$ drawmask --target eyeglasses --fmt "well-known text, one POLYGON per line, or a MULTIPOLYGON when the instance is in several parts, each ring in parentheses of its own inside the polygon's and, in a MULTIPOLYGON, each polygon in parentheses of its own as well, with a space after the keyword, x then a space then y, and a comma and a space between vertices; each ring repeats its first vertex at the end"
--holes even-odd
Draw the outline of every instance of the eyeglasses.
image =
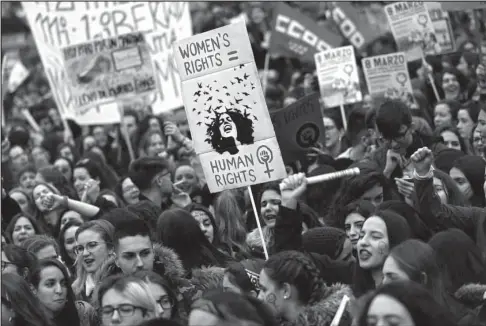
POLYGON ((390 141, 401 142, 404 140, 408 133, 410 129, 410 127, 408 127, 404 132, 400 133, 398 133, 398 135, 394 137, 386 138, 384 137, 387 141, 392 142, 390 141))
POLYGON ((142 307, 129 304, 122 304, 117 307, 107 306, 103 307, 100 309, 101 313, 103 319, 107 319, 112 317, 115 311, 117 311, 120 316, 123 317, 132 317, 137 309, 141 310, 144 315, 148 310, 142 307))
POLYGON ((158 299, 155 301, 164 309, 171 309, 173 305, 173 303, 170 297, 166 295, 164 296, 162 296, 158 299))
POLYGON ((8 265, 10 265, 17 266, 13 263, 9 262, 1 261, 1 268, 2 272, 6 269, 8 265))
MULTIPOLYGON (((85 248, 90 253, 91 253, 98 248, 97 247, 101 244, 101 242, 93 241, 89 241, 85 246, 81 245, 78 245, 74 247, 74 253, 77 255, 79 255, 83 253, 85 248)), ((102 242, 105 243, 107 242, 102 242)))

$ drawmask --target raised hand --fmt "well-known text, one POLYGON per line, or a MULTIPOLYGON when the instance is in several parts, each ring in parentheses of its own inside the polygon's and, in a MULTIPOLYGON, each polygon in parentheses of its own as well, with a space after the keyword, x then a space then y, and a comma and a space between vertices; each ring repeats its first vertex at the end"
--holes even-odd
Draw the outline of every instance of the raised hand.
POLYGON ((296 208, 298 199, 300 198, 307 188, 307 181, 306 177, 304 173, 300 173, 291 175, 284 179, 280 185, 281 189, 282 203, 283 206, 294 209, 296 208))
POLYGON ((426 147, 423 147, 419 149, 411 156, 411 160, 413 164, 414 168, 417 173, 418 174, 422 176, 425 175, 429 172, 433 162, 434 158, 433 153, 430 149, 426 147))
POLYGON ((390 149, 387 151, 386 158, 386 163, 384 171, 384 175, 389 178, 397 166, 402 164, 402 158, 400 154, 390 149))
POLYGON ((165 121, 167 122, 164 122, 164 134, 167 136, 171 136, 176 142, 181 143, 184 138, 184 137, 179 129, 175 123, 169 121, 165 121))

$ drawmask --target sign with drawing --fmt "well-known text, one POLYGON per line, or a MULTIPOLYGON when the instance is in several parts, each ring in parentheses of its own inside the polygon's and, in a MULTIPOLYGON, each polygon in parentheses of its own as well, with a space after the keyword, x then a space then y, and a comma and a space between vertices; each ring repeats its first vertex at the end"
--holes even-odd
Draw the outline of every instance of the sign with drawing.
POLYGON ((137 95, 153 91, 157 88, 148 46, 142 33, 132 33, 113 38, 98 40, 71 46, 62 49, 63 57, 75 104, 78 109, 113 101, 117 98, 137 95))
POLYGON ((285 163, 289 163, 294 162, 302 158, 304 154, 308 152, 308 149, 316 145, 317 142, 325 144, 325 132, 319 99, 319 93, 315 93, 306 96, 293 103, 287 107, 271 113, 272 121, 282 154, 285 163))
POLYGON ((315 54, 315 59, 321 96, 326 108, 336 107, 336 106, 355 103, 361 101, 362 97, 355 57, 353 46, 345 46, 320 52, 315 54))
POLYGON ((174 46, 175 57, 182 83, 183 99, 196 153, 200 155, 201 160, 209 188, 213 192, 281 179, 286 176, 282 158, 265 101, 245 24, 239 21, 238 23, 219 28, 181 41, 174 46))

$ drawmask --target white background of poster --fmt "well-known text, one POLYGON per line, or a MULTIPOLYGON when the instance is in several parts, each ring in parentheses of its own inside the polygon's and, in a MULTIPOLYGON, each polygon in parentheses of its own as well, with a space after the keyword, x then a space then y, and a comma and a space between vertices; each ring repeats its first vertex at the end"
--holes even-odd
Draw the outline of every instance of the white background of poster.
POLYGON ((96 124, 105 112, 94 108, 83 113, 89 117, 78 118, 75 112, 69 87, 65 82, 66 78, 60 48, 93 40, 115 36, 137 31, 144 32, 150 48, 157 81, 158 92, 149 97, 144 97, 147 105, 151 105, 155 114, 167 111, 182 106, 182 97, 178 72, 172 57, 172 43, 179 39, 192 35, 192 25, 190 17, 189 6, 188 2, 22 2, 55 98, 62 114, 77 120, 89 120, 96 124))
POLYGON ((433 41, 435 35, 434 28, 427 9, 424 2, 413 1, 411 2, 394 2, 384 7, 385 12, 396 43, 399 50, 406 53, 408 61, 413 61, 422 58, 422 44, 426 44, 423 52, 428 55, 433 55, 440 54, 441 50, 439 44, 433 41))
POLYGON ((359 78, 353 46, 345 46, 320 52, 315 54, 315 60, 318 77, 320 91, 325 107, 329 108, 338 106, 342 104, 350 104, 358 102, 362 100, 359 78))
POLYGON ((286 173, 282 158, 265 101, 245 24, 242 21, 179 41, 174 47, 175 57, 182 81, 184 105, 196 151, 199 155, 210 191, 217 192, 227 189, 237 188, 284 178, 286 173), (240 142, 235 145, 233 141, 235 137, 240 142), (214 169, 215 165, 222 168, 214 169))
POLYGON ((368 88, 369 94, 380 102, 387 98, 395 99, 398 98, 403 100, 410 105, 415 102, 412 91, 412 87, 408 71, 406 56, 402 51, 395 53, 371 57, 365 58, 362 59, 362 65, 368 88))
POLYGON ((426 2, 426 6, 428 10, 430 18, 431 18, 435 32, 441 47, 441 53, 448 53, 454 51, 455 47, 455 41, 449 17, 448 12, 443 10, 440 2, 426 2))

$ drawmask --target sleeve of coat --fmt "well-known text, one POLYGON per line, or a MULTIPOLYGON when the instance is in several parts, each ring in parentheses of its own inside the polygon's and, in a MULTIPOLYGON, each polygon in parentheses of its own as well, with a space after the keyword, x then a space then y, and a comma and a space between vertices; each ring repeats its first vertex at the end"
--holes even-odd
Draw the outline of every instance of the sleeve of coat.
POLYGON ((414 181, 417 198, 417 205, 421 216, 426 225, 433 231, 438 232, 451 228, 458 228, 474 238, 475 236, 475 226, 480 215, 482 209, 473 207, 462 207, 443 204, 438 196, 434 191, 432 178, 425 180, 416 180, 414 181))
POLYGON ((275 228, 275 246, 274 244, 275 253, 283 251, 292 250, 296 250, 300 251, 302 248, 302 226, 303 218, 298 206, 296 211, 283 206, 280 206, 279 213, 276 219, 275 228))
POLYGON ((21 210, 19 206, 15 200, 13 199, 7 194, 3 200, 2 198, 1 207, 2 229, 5 230, 5 228, 10 222, 15 215, 21 212, 21 210))

